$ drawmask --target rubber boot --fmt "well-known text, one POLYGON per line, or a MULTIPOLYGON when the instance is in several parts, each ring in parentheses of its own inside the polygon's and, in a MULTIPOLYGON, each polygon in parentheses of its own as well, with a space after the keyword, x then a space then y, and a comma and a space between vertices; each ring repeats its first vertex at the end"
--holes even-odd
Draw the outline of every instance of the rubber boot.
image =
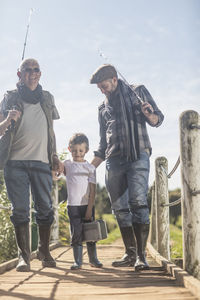
POLYGON ((37 258, 42 261, 42 266, 45 267, 56 267, 56 263, 52 256, 51 255, 49 249, 49 243, 50 239, 51 227, 50 225, 38 225, 39 233, 39 241, 37 253, 37 258))
POLYGON ((82 245, 73 245, 75 246, 71 246, 73 247, 74 263, 71 267, 71 270, 77 270, 82 268, 82 253, 83 249, 82 245))
POLYGON ((125 247, 126 252, 125 253, 123 257, 119 260, 113 261, 112 266, 117 267, 125 267, 134 266, 136 261, 136 255, 137 257, 136 250, 136 243, 134 233, 132 226, 128 226, 130 227, 120 227, 120 230, 121 234, 125 247))
POLYGON ((18 248, 18 253, 19 259, 18 263, 16 267, 16 271, 22 272, 26 272, 30 271, 30 250, 29 231, 29 223, 27 223, 17 226, 15 226, 15 230, 16 240, 18 248))
POLYGON ((149 232, 149 224, 140 224, 137 223, 133 224, 135 234, 137 242, 137 250, 138 254, 135 265, 135 271, 144 270, 149 270, 149 266, 146 260, 145 250, 149 232))
POLYGON ((89 258, 89 262, 92 267, 100 268, 104 265, 100 262, 99 261, 97 257, 96 244, 95 242, 88 242, 86 243, 87 247, 88 256, 89 258))

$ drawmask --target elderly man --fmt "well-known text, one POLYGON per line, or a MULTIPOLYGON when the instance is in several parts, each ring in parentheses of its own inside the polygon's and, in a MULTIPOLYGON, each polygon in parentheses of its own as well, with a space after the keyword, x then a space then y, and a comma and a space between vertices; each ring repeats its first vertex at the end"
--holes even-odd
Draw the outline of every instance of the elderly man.
POLYGON ((52 185, 52 179, 51 170, 53 169, 62 172, 62 166, 56 154, 54 131, 53 130, 53 119, 59 119, 59 115, 54 103, 54 98, 48 91, 44 91, 39 83, 41 75, 40 67, 37 61, 31 58, 23 61, 20 66, 17 74, 19 78, 16 89, 7 92, 4 97, 0 105, 0 135, 2 136, 0 142, 0 168, 4 170, 4 176, 9 200, 11 201, 12 207, 12 211, 11 220, 14 226, 19 255, 19 260, 16 271, 30 271, 29 224, 29 214, 30 210, 29 199, 30 188, 31 189, 39 232, 38 258, 41 260, 44 267, 55 267, 56 263, 50 254, 49 249, 50 231, 54 218, 51 195, 52 185))
POLYGON ((91 84, 97 84, 97 86, 106 97, 104 101, 99 107, 100 140, 99 147, 92 162, 97 168, 106 159, 106 185, 109 195, 112 207, 119 225, 126 252, 122 259, 113 262, 113 266, 117 267, 122 266, 135 266, 135 270, 150 269, 145 257, 145 251, 149 230, 149 212, 147 200, 149 169, 149 157, 151 154, 151 146, 146 127, 146 122, 151 126, 159 127, 164 118, 147 89, 143 85, 131 87, 118 78, 117 72, 113 65, 106 64, 99 67, 94 73, 90 81, 91 84), (136 237, 137 247, 135 242, 136 237))

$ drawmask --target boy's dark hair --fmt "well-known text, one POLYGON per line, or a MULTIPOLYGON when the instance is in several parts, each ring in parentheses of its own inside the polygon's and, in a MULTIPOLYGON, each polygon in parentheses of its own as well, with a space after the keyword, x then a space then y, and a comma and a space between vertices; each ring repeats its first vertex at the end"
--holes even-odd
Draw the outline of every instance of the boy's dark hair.
POLYGON ((76 133, 70 138, 69 143, 69 147, 73 146, 73 145, 85 143, 86 145, 86 149, 89 150, 89 141, 86 135, 82 133, 76 133))

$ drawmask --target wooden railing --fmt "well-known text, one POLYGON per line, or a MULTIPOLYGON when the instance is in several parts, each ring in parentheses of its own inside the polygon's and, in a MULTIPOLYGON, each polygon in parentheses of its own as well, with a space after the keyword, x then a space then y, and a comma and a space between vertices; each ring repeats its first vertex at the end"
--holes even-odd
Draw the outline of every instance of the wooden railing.
POLYGON ((155 181, 152 190, 151 224, 150 231, 150 242, 159 253, 168 260, 170 260, 170 248, 169 225, 169 206, 175 205, 181 202, 182 212, 183 249, 183 269, 198 279, 200 279, 200 117, 198 113, 194 111, 184 111, 180 117, 180 157, 172 171, 168 174, 168 160, 164 157, 158 157, 155 162, 155 181), (173 203, 169 203, 168 180, 174 172, 179 164, 180 161, 181 173, 181 198, 173 203))

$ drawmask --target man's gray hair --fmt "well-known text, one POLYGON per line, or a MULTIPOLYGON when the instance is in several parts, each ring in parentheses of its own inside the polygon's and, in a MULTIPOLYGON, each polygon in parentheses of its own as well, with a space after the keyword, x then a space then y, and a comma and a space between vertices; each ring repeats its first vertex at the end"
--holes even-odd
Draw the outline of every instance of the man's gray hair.
POLYGON ((39 64, 37 60, 32 58, 27 58, 29 59, 26 59, 21 62, 18 70, 21 71, 22 71, 30 64, 34 64, 38 66, 39 68, 39 64))

